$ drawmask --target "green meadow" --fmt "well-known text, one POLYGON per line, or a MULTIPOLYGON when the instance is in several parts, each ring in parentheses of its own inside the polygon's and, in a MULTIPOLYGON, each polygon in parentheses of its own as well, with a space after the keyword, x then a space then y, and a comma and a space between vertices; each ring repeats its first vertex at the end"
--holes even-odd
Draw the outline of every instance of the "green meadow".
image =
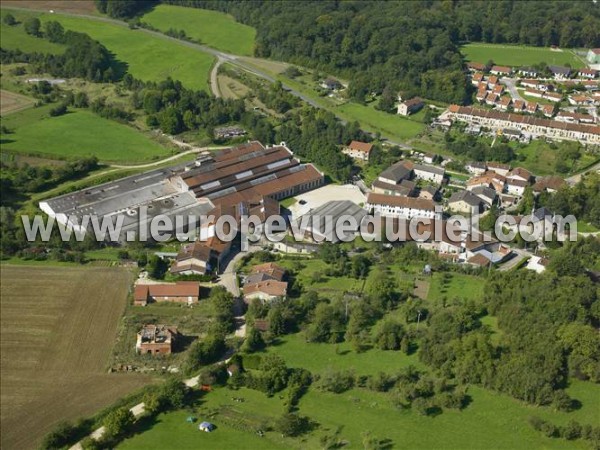
POLYGON ((493 60, 496 64, 514 66, 527 66, 544 62, 549 65, 564 65, 569 64, 572 68, 585 67, 584 62, 580 59, 569 49, 553 50, 547 47, 538 47, 496 44, 472 43, 461 46, 461 52, 468 61, 484 63, 493 60))
POLYGON ((101 162, 134 162, 153 159, 170 154, 168 150, 145 135, 130 127, 114 121, 102 118, 86 110, 73 110, 62 116, 50 117, 48 112, 52 105, 18 112, 4 118, 2 122, 12 133, 2 135, 2 151, 47 156, 58 158, 77 158, 95 155, 101 162))
POLYGON ((0 40, 2 48, 13 50, 19 49, 26 53, 35 52, 57 54, 64 52, 65 46, 58 44, 52 43, 47 40, 32 36, 26 33, 24 29, 20 13, 11 11, 11 13, 19 23, 10 27, 3 22, 5 15, 9 12, 3 9, 0 13, 2 20, 2 24, 0 27, 0 40))
MULTIPOLYGON (((269 397, 262 393, 244 388, 234 391, 227 388, 217 388, 201 397, 192 408, 159 415, 156 422, 141 422, 137 434, 123 442, 119 449, 203 448, 323 449, 322 437, 334 435, 347 444, 342 448, 362 449, 365 436, 388 441, 394 448, 472 450, 485 448, 502 449, 588 449, 584 441, 570 441, 548 438, 531 428, 527 421, 530 416, 537 416, 561 425, 573 420, 591 424, 598 415, 597 399, 600 394, 600 387, 591 383, 576 381, 566 390, 583 404, 580 409, 569 413, 557 412, 549 408, 530 406, 506 396, 474 386, 469 387, 470 404, 463 411, 449 410, 435 417, 423 417, 408 409, 398 409, 394 407, 388 394, 357 388, 338 394, 323 392, 313 387, 300 399, 299 414, 309 417, 315 424, 309 433, 297 438, 282 437, 280 433, 267 431, 261 439, 254 429, 264 429, 264 424, 277 419, 284 411, 284 395, 269 397), (197 430, 197 423, 206 420, 214 423, 217 428, 213 433, 203 433, 197 430), (187 423, 186 418, 191 415, 199 419, 196 424, 187 423), (242 403, 234 401, 233 397, 245 399, 242 403)), ((305 367, 315 374, 322 373, 329 368, 352 369, 358 374, 391 373, 410 363, 420 367, 416 356, 407 356, 400 352, 371 350, 358 354, 341 344, 305 344, 301 334, 285 337, 267 352, 282 355, 289 367, 305 367)))
MULTIPOLYGON (((18 20, 32 16, 38 16, 42 22, 53 20, 60 22, 65 29, 85 33, 102 43, 109 51, 113 52, 116 59, 126 64, 128 72, 134 77, 147 81, 161 81, 168 77, 181 81, 188 88, 208 91, 209 74, 214 61, 214 57, 206 53, 191 48, 182 43, 152 35, 142 30, 133 30, 128 27, 92 19, 54 14, 11 11, 18 20)), ((40 46, 48 42, 43 39, 39 39, 40 46)))
POLYGON ((227 52, 243 56, 252 56, 253 54, 256 30, 249 26, 236 22, 232 16, 216 11, 167 5, 158 5, 150 12, 142 17, 142 21, 164 32, 170 29, 184 30, 187 36, 208 46, 227 52))

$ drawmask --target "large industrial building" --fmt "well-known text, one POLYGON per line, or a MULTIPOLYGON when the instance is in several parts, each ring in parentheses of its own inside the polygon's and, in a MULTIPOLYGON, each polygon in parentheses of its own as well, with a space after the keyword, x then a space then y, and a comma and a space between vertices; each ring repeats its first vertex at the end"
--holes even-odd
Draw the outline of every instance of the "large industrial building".
POLYGON ((205 152, 194 162, 146 172, 40 202, 40 208, 59 222, 84 232, 91 228, 81 226, 81 220, 87 214, 116 221, 118 217, 124 217, 119 238, 121 241, 137 239, 148 230, 151 220, 158 215, 169 217, 173 223, 172 232, 188 232, 189 225, 186 220, 175 221, 176 216, 186 217, 219 216, 229 210, 238 218, 243 214, 258 213, 263 220, 279 211, 276 201, 319 187, 324 183, 324 175, 311 164, 301 164, 293 155, 292 151, 284 144, 264 147, 260 142, 254 141, 234 148, 230 148, 214 153, 205 152))

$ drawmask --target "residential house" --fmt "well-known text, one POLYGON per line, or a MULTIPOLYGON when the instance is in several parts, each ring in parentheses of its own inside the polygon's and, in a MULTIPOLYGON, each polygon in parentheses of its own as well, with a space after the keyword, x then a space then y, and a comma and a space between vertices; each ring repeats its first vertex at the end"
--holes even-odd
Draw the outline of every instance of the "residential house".
POLYGON ((538 90, 536 89, 528 88, 526 89, 525 90, 525 95, 530 97, 543 98, 545 93, 544 91, 538 90))
POLYGON ((476 97, 477 101, 482 102, 484 101, 488 93, 486 88, 485 86, 483 87, 479 87, 478 92, 477 90, 476 97))
POLYGON ((491 73, 495 75, 506 76, 510 75, 512 72, 512 68, 507 66, 501 66, 495 65, 491 67, 490 72, 491 73))
POLYGON ((532 138, 543 137, 549 139, 578 141, 585 144, 600 145, 600 126, 563 123, 555 120, 533 117, 528 117, 512 113, 506 113, 498 111, 492 111, 476 108, 451 105, 444 114, 445 118, 462 121, 472 126, 483 126, 495 130, 507 128, 514 128, 522 131, 532 138))
POLYGON ((485 103, 488 105, 492 106, 495 105, 499 97, 498 96, 498 95, 491 92, 489 92, 486 97, 485 99, 485 103))
POLYGON ((495 86, 494 87, 492 90, 493 93, 499 95, 499 96, 503 94, 504 90, 504 86, 501 84, 499 84, 495 86))
POLYGON ((407 116, 416 112, 424 106, 424 102, 418 97, 415 97, 398 104, 397 113, 404 116, 407 116))
POLYGON ((476 73, 474 74, 473 75, 471 81, 474 86, 476 86, 480 83, 484 81, 484 77, 483 73, 476 73))
POLYGON ((483 162, 478 161, 474 161, 469 163, 465 166, 468 172, 472 174, 477 174, 475 175, 483 174, 487 169, 486 164, 483 162))
POLYGON ((197 303, 200 299, 200 284, 196 281, 179 281, 175 283, 137 284, 134 290, 134 305, 139 306, 145 306, 149 303, 154 302, 163 302, 180 303, 190 305, 197 303))
POLYGON ((333 78, 329 77, 328 77, 321 82, 321 87, 328 90, 332 91, 336 91, 342 88, 343 87, 341 83, 337 80, 333 78))
POLYGON ((566 112, 560 110, 555 119, 555 120, 564 122, 568 123, 572 123, 593 124, 597 122, 597 118, 591 115, 587 114, 566 112))
POLYGON ((518 69, 518 74, 522 76, 530 77, 535 78, 539 76, 539 74, 538 70, 531 67, 522 67, 518 69))
POLYGON ((231 246, 231 242, 223 242, 215 235, 211 234, 208 238, 183 245, 170 269, 170 273, 178 275, 200 275, 208 273, 218 266, 229 253, 231 246))
POLYGON ((522 135, 521 131, 520 131, 516 129, 508 128, 502 130, 502 135, 509 140, 513 141, 513 140, 517 141, 521 139, 522 135))
POLYGON ((578 77, 582 78, 591 79, 595 79, 598 75, 598 71, 593 69, 583 68, 585 69, 579 69, 578 72, 578 77))
POLYGON ((503 193, 506 182, 506 178, 502 175, 491 171, 489 171, 481 175, 476 176, 468 180, 466 189, 471 190, 479 186, 485 186, 493 188, 497 193, 503 193))
POLYGON ((493 88, 497 83, 498 85, 498 77, 494 75, 488 76, 487 83, 490 89, 494 89, 493 88))
POLYGON ((437 155, 432 153, 425 153, 423 156, 423 162, 427 164, 433 164, 437 157, 437 155))
POLYGON ((364 208, 369 212, 376 213, 382 216, 399 218, 412 219, 413 217, 434 219, 441 218, 441 212, 437 212, 433 201, 420 198, 416 198, 386 195, 374 193, 370 193, 367 198, 367 202, 364 208))
POLYGON ((413 170, 415 177, 423 180, 428 181, 439 184, 443 183, 445 175, 445 169, 429 165, 415 164, 413 170))
POLYGON ((600 48, 597 48, 593 49, 589 49, 586 58, 589 64, 596 65, 600 64, 600 48))
POLYGON ((522 112, 525 106, 525 102, 522 100, 514 100, 513 103, 513 111, 516 112, 522 112))
POLYGON ((533 175, 527 170, 523 168, 519 167, 512 169, 506 176, 507 180, 511 180, 515 179, 528 182, 528 183, 533 179, 533 175))
POLYGON ((347 155, 354 159, 365 161, 369 160, 370 153, 373 147, 373 144, 353 140, 348 146, 343 148, 342 153, 347 155))
POLYGON ((591 104, 593 102, 591 98, 585 95, 573 95, 568 97, 568 100, 571 105, 578 106, 587 106, 591 104))
POLYGON ((467 69, 472 72, 483 72, 487 70, 487 66, 485 64, 474 62, 468 62, 467 65, 467 69))
POLYGON ((262 264, 256 265, 252 267, 249 274, 245 280, 245 284, 250 284, 258 282, 267 281, 271 280, 274 281, 285 281, 287 273, 286 269, 273 262, 268 262, 262 264))
POLYGON ((405 179, 401 180, 398 184, 393 184, 381 181, 381 179, 377 179, 371 184, 372 192, 377 193, 389 195, 395 195, 411 197, 416 195, 416 183, 412 181, 405 179))
POLYGON ((136 350, 137 354, 167 355, 172 353, 174 349, 174 345, 178 337, 180 336, 177 327, 164 325, 147 324, 137 333, 136 346, 136 350))
POLYGON ((544 192, 553 193, 557 192, 559 189, 567 184, 565 180, 558 176, 548 176, 544 177, 536 178, 536 182, 533 186, 534 193, 540 193, 544 192))
POLYGON ((528 102, 526 108, 526 112, 532 114, 534 114, 538 109, 538 104, 534 102, 528 102))
POLYGON ((538 90, 546 90, 541 88, 541 85, 545 87, 545 83, 541 81, 537 80, 527 79, 523 79, 521 80, 520 81, 520 85, 523 87, 530 88, 538 90))
POLYGON ((528 182, 518 179, 508 179, 506 183, 506 189, 508 194, 518 196, 522 196, 524 192, 526 187, 530 185, 528 182))
POLYGON ((428 200, 436 201, 439 196, 439 188, 432 186, 424 186, 419 192, 419 198, 422 198, 428 200))
POLYGON ((569 78, 571 74, 571 69, 567 67, 558 66, 550 65, 552 66, 548 66, 548 69, 553 75, 556 80, 565 80, 569 78))
POLYGON ((264 302, 271 302, 276 299, 285 299, 287 294, 288 282, 268 280, 244 285, 243 289, 244 301, 247 303, 251 303, 253 299, 258 299, 264 302))
POLYGON ((461 190, 452 194, 448 201, 448 208, 453 212, 474 215, 480 214, 483 204, 482 200, 478 196, 467 190, 461 190))
POLYGON ((488 162, 487 165, 488 170, 500 175, 505 176, 508 174, 511 168, 509 164, 502 163, 496 162, 488 162))
POLYGON ((502 97, 497 104, 497 106, 500 110, 507 111, 512 102, 512 98, 509 96, 504 96, 506 97, 502 97))
POLYGON ((558 102, 562 101, 563 97, 562 94, 554 93, 550 92, 546 92, 544 96, 544 99, 554 102, 558 102))
POLYGON ((471 189, 470 192, 480 198, 486 205, 491 206, 493 205, 497 197, 497 194, 495 190, 487 186, 481 185, 483 186, 477 186, 471 189))
POLYGON ((554 106, 552 105, 544 105, 542 108, 543 115, 550 118, 551 117, 554 115, 554 106))

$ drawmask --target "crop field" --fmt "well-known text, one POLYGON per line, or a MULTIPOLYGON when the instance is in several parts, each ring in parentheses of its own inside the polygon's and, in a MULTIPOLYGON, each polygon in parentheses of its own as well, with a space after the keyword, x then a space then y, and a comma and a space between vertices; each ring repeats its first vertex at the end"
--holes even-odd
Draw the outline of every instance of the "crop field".
MULTIPOLYGON (((7 26, 3 21, 0 30, 0 39, 3 48, 12 50, 19 49, 27 53, 34 52, 58 54, 63 53, 66 47, 60 44, 52 43, 47 40, 35 37, 27 34, 23 27, 22 19, 25 15, 17 11, 10 11, 19 23, 12 26, 7 26)), ((0 14, 3 20, 8 11, 3 9, 0 14)), ((3 7, 6 2, 2 2, 3 7)))
POLYGON ((148 377, 135 374, 113 375, 106 373, 107 363, 115 338, 118 321, 124 309, 128 290, 131 282, 131 274, 123 269, 67 267, 17 266, 1 265, 0 331, 1 335, 1 408, 0 419, 2 423, 1 447, 8 449, 28 449, 37 447, 41 438, 60 420, 75 420, 83 416, 88 416, 152 380, 148 377))
POLYGON ((12 130, 10 134, 2 135, 2 143, 3 151, 25 154, 71 158, 83 157, 95 155, 101 162, 123 162, 149 160, 153 158, 168 155, 168 150, 150 138, 132 128, 114 121, 100 117, 86 110, 77 110, 58 117, 50 117, 48 113, 51 105, 19 112, 2 119, 3 125, 12 130))
POLYGON ((536 64, 543 62, 549 65, 562 65, 569 64, 574 68, 585 67, 584 62, 580 59, 569 49, 552 50, 546 47, 540 47, 509 45, 494 44, 473 43, 461 46, 461 51, 468 61, 484 63, 488 61, 493 60, 496 64, 514 66, 524 66, 536 64))
MULTIPOLYGON (((388 440, 391 448, 432 449, 469 449, 496 448, 495 443, 502 443, 502 448, 519 449, 541 448, 548 449, 586 449, 584 441, 569 441, 548 438, 532 429, 527 420, 529 416, 535 415, 559 424, 574 420, 589 424, 598 413, 595 400, 600 393, 598 386, 588 382, 574 381, 567 390, 571 396, 581 401, 583 407, 571 413, 556 412, 550 408, 528 406, 509 397, 473 386, 468 389, 472 402, 462 411, 445 411, 437 417, 423 417, 408 409, 398 409, 394 407, 388 394, 356 388, 340 394, 325 393, 313 387, 300 399, 298 414, 309 417, 315 424, 310 432, 298 438, 283 437, 278 432, 267 432, 260 439, 253 430, 280 417, 284 409, 284 395, 267 396, 262 393, 244 388, 234 391, 222 387, 205 395, 192 410, 184 410, 160 415, 155 423, 141 426, 138 434, 123 442, 119 449, 159 449, 171 446, 179 448, 272 448, 311 449, 324 448, 321 438, 334 435, 347 443, 343 448, 356 449, 363 448, 363 439, 366 433, 379 440, 388 440), (213 433, 200 433, 196 426, 185 421, 191 413, 200 421, 208 420, 218 427, 213 433), (232 397, 243 398, 244 402, 235 402, 232 397)), ((374 374, 380 371, 391 373, 409 363, 419 365, 416 355, 407 356, 400 352, 371 350, 358 354, 341 344, 316 344, 307 346, 300 335, 287 336, 267 351, 282 355, 289 367, 305 367, 316 373, 322 373, 329 368, 354 369, 357 374, 374 374)))
POLYGON ((187 36, 208 46, 227 52, 243 56, 249 56, 253 54, 256 30, 249 26, 236 22, 232 16, 216 11, 168 5, 158 5, 150 12, 143 16, 141 20, 164 32, 170 29, 184 30, 187 36))
MULTIPOLYGON (((32 16, 38 16, 43 23, 50 20, 55 20, 61 23, 65 29, 77 31, 87 34, 100 42, 115 55, 117 60, 127 65, 127 70, 133 77, 148 81, 160 81, 169 77, 181 81, 187 88, 202 90, 208 90, 209 73, 215 57, 205 53, 191 48, 174 40, 152 35, 142 30, 132 30, 125 26, 100 21, 82 17, 74 17, 57 14, 11 11, 18 20, 32 16)), ((41 43, 48 42, 42 39, 38 39, 41 43)))
POLYGON ((34 105, 34 100, 22 95, 3 90, 0 90, 0 113, 2 116, 29 108, 34 105))

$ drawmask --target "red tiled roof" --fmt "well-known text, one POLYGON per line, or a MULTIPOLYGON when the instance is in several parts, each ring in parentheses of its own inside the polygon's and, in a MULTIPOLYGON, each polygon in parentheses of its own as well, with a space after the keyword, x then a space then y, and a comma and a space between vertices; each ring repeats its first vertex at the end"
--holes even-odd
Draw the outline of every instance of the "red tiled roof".
POLYGON ((373 144, 353 140, 349 145, 349 148, 363 153, 369 154, 373 146, 373 144))
POLYGON ((271 296, 275 296, 282 297, 286 295, 288 283, 279 281, 273 281, 269 280, 245 285, 243 289, 244 295, 249 295, 255 293, 263 293, 271 296))

